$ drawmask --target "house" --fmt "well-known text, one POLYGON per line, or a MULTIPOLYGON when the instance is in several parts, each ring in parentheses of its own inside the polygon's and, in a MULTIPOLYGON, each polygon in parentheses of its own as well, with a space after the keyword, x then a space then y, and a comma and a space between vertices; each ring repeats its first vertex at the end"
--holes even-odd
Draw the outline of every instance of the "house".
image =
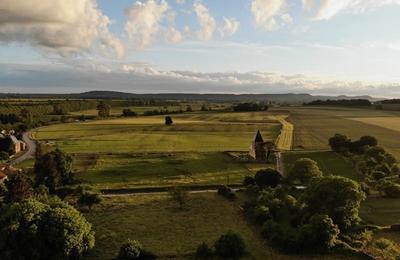
POLYGON ((10 137, 13 143, 15 152, 17 154, 22 151, 26 150, 26 143, 22 141, 17 139, 14 135, 10 135, 10 137))
POLYGON ((251 145, 250 148, 249 154, 251 158, 256 159, 254 160, 262 162, 265 161, 267 158, 267 153, 265 145, 267 143, 265 143, 261 134, 259 130, 258 130, 255 136, 254 140, 251 145))

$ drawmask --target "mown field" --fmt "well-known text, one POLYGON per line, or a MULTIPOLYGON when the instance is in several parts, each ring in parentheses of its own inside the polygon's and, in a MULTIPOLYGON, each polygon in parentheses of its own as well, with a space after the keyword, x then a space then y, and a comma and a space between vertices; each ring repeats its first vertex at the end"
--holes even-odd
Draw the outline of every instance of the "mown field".
POLYGON ((294 151, 290 152, 287 152, 283 154, 284 171, 287 172, 292 168, 295 161, 301 158, 309 158, 317 162, 319 167, 324 174, 329 175, 337 175, 346 177, 357 181, 360 180, 360 175, 359 177, 351 162, 347 160, 339 155, 333 152, 329 151, 294 151))
POLYGON ((249 164, 236 161, 223 151, 248 151, 250 145, 257 130, 261 130, 265 140, 275 141, 282 127, 275 114, 265 112, 245 113, 195 112, 176 115, 172 116, 174 124, 168 127, 164 123, 164 116, 159 116, 111 119, 54 125, 38 129, 33 135, 38 140, 52 147, 56 147, 74 155, 77 166, 78 177, 93 184, 102 189, 162 186, 181 184, 214 184, 241 183, 245 175, 252 175, 259 169, 269 165, 249 164))
POLYGON ((188 185, 231 184, 241 183, 246 175, 254 175, 257 170, 267 167, 269 165, 263 164, 238 162, 232 159, 229 155, 220 152, 202 153, 184 152, 186 153, 173 153, 169 154, 161 153, 156 153, 144 155, 140 154, 94 155, 76 155, 76 176, 81 179, 94 184, 97 188, 104 189, 113 189, 147 187, 155 187, 179 185, 183 184, 188 185))
POLYGON ((269 114, 255 115, 251 113, 193 113, 173 116, 174 123, 171 127, 164 124, 164 116, 141 117, 125 119, 116 119, 74 123, 55 125, 42 128, 33 133, 36 140, 43 141, 50 141, 63 150, 70 153, 127 152, 170 152, 191 151, 202 152, 236 150, 246 152, 256 131, 260 130, 266 140, 275 140, 281 127, 279 123, 269 119, 269 114))
POLYGON ((400 114, 399 112, 389 111, 384 111, 369 109, 317 107, 292 107, 287 108, 290 112, 289 121, 294 124, 294 148, 301 148, 313 150, 316 149, 329 149, 328 143, 328 139, 338 132, 346 135, 353 139, 357 139, 364 135, 371 135, 376 137, 381 145, 400 159, 400 146, 399 131, 393 130, 393 122, 400 114), (369 118, 379 118, 379 123, 368 122, 369 118))
POLYGON ((204 241, 212 245, 219 236, 230 230, 240 233, 246 243, 249 254, 248 259, 311 259, 340 259, 340 257, 328 256, 309 256, 305 257, 284 255, 267 246, 261 237, 259 231, 250 226, 245 220, 238 203, 230 202, 214 193, 189 194, 189 200, 185 209, 181 211, 174 202, 166 195, 141 195, 107 198, 102 204, 86 215, 88 219, 93 225, 96 232, 96 245, 93 252, 86 258, 91 259, 112 259, 117 255, 120 245, 128 238, 139 240, 147 248, 163 258, 191 259, 198 245, 204 241))

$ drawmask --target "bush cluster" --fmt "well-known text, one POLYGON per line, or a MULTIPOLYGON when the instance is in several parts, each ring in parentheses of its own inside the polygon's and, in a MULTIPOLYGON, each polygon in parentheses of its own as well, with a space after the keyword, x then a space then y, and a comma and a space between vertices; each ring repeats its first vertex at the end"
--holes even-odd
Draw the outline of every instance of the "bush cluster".
POLYGON ((207 259, 216 256, 220 258, 227 259, 238 259, 246 255, 246 246, 243 239, 240 234, 236 233, 232 231, 228 231, 228 232, 220 237, 214 244, 214 248, 211 248, 208 244, 204 242, 197 247, 196 254, 196 259, 207 259))
POLYGON ((223 185, 219 187, 217 193, 222 196, 230 200, 234 200, 236 197, 236 195, 233 190, 229 187, 225 185, 223 185))

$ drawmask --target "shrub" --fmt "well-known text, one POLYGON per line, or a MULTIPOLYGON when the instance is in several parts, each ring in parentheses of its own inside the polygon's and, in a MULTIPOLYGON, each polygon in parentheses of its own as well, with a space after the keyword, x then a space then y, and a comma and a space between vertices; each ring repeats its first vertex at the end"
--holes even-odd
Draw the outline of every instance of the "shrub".
POLYGON ((165 119, 165 125, 172 125, 173 123, 173 121, 171 117, 170 116, 166 116, 165 119))
POLYGON ((127 242, 122 245, 119 252, 117 259, 120 260, 139 259, 141 254, 142 248, 142 246, 140 242, 136 240, 132 240, 128 239, 127 242))
POLYGON ((255 180, 254 177, 250 176, 245 176, 244 181, 243 179, 243 184, 246 186, 250 185, 254 185, 255 184, 255 180))
POLYGON ((207 243, 203 242, 198 247, 196 251, 195 257, 198 259, 206 259, 212 257, 214 253, 212 249, 209 247, 207 243))
POLYGON ((332 150, 333 151, 339 153, 344 153, 348 152, 350 148, 351 140, 344 135, 338 134, 334 135, 336 136, 330 138, 329 140, 329 144, 332 150))
POLYGON ((305 184, 310 182, 313 178, 320 177, 323 175, 321 171, 318 166, 317 162, 308 158, 301 158, 297 160, 296 160, 293 167, 292 168, 289 172, 288 175, 288 179, 292 181, 298 181, 305 184))
POLYGON ((234 192, 233 193, 232 189, 225 185, 219 187, 217 193, 218 191, 218 194, 228 199, 233 200, 237 197, 236 196, 234 192))
POLYGON ((308 224, 304 225, 300 228, 299 242, 303 244, 303 248, 309 248, 309 249, 325 251, 331 248, 335 245, 337 238, 340 232, 338 226, 334 224, 332 220, 329 216, 325 215, 315 215, 311 217, 311 218, 308 224))
POLYGON ((273 169, 269 168, 267 169, 258 171, 255 176, 255 181, 258 186, 266 186, 275 187, 281 182, 282 176, 279 172, 273 169))
POLYGON ((178 187, 174 187, 170 192, 171 199, 178 203, 180 208, 183 209, 187 201, 188 195, 188 194, 187 190, 182 187, 176 186, 178 187))
POLYGON ((214 248, 215 246, 215 254, 220 257, 225 258, 239 258, 245 255, 246 247, 244 242, 240 234, 235 233, 231 231, 230 231, 220 237, 215 243, 214 248))
POLYGON ((381 239, 376 240, 374 244, 376 248, 381 249, 379 250, 384 250, 394 246, 394 244, 391 240, 383 238, 379 238, 381 239))

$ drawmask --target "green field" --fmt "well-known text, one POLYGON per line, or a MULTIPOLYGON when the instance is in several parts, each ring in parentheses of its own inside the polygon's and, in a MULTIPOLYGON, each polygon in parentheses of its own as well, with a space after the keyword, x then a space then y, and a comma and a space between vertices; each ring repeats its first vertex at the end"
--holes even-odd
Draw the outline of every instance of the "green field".
POLYGON ((383 125, 375 125, 371 123, 360 122, 362 118, 386 118, 388 122, 392 122, 393 118, 397 118, 400 114, 399 112, 389 111, 384 111, 369 109, 347 108, 313 107, 289 107, 290 115, 288 120, 295 125, 294 136, 294 148, 301 148, 313 150, 316 149, 329 149, 328 143, 328 139, 337 133, 344 134, 353 139, 357 139, 365 135, 371 135, 376 137, 381 145, 400 159, 400 140, 398 137, 400 133, 383 125))
POLYGON ((280 132, 281 126, 275 115, 267 112, 243 113, 199 112, 173 115, 174 124, 170 126, 164 125, 164 116, 158 116, 112 119, 54 125, 38 129, 33 135, 38 140, 54 148, 56 147, 74 155, 76 164, 77 177, 91 183, 102 189, 145 187, 152 186, 169 186, 183 183, 188 184, 212 184, 241 183, 244 176, 254 174, 256 170, 267 167, 267 164, 247 164, 236 161, 223 151, 247 151, 257 130, 261 130, 265 140, 274 141, 280 132))
POLYGON ((351 162, 347 160, 341 156, 333 152, 329 151, 293 151, 291 152, 287 152, 283 154, 283 160, 285 172, 288 172, 292 168, 295 161, 301 158, 309 158, 317 162, 321 170, 327 175, 338 175, 357 180, 361 179, 358 175, 351 162))
POLYGON ((203 152, 237 150, 242 151, 247 150, 256 131, 260 130, 266 140, 275 140, 281 127, 279 123, 268 119, 268 113, 253 116, 253 122, 249 122, 252 118, 250 113, 193 113, 173 116, 174 122, 172 126, 164 126, 164 117, 160 116, 95 121, 64 124, 50 126, 41 128, 34 133, 34 137, 40 141, 49 141, 54 142, 56 146, 67 152, 73 153, 124 152, 173 152, 188 151, 203 152))
MULTIPOLYGON (((88 220, 92 223, 96 232, 96 245, 93 251, 87 258, 92 259, 111 259, 117 255, 120 245, 128 238, 137 239, 147 248, 163 258, 191 259, 190 255, 194 253, 198 245, 204 241, 211 244, 222 234, 230 230, 240 233, 244 239, 250 254, 249 259, 310 259, 310 256, 306 257, 284 255, 272 249, 265 244, 258 231, 249 225, 243 217, 239 204, 233 203, 213 193, 205 193, 203 194, 191 194, 186 209, 180 211, 175 204, 165 195, 140 195, 120 197, 106 198, 104 202, 87 215, 88 220)), ((313 259, 339 259, 341 258, 317 256, 313 259)))
POLYGON ((100 189, 112 189, 163 186, 170 186, 180 184, 200 185, 213 184, 242 183, 244 177, 248 175, 254 175, 257 170, 268 166, 265 164, 247 163, 237 162, 225 153, 213 152, 211 153, 157 153, 144 155, 140 154, 97 155, 78 155, 75 160, 77 172, 76 176, 81 179, 93 184, 100 189))

